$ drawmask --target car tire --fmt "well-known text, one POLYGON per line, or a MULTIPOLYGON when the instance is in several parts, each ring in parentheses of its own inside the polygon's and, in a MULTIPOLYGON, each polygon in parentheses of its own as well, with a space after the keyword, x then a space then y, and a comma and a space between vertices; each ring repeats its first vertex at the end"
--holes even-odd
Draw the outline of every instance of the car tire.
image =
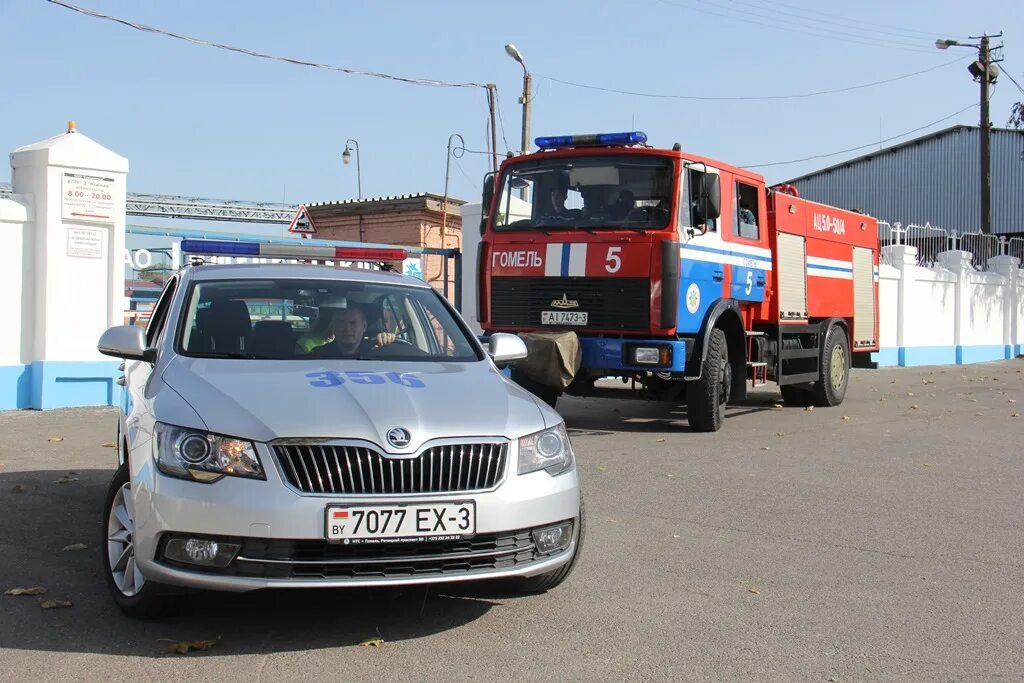
POLYGON ((701 378, 691 383, 687 388, 687 416, 690 427, 697 432, 714 432, 720 430, 724 417, 725 409, 730 397, 732 382, 732 369, 729 361, 727 343, 724 331, 716 327, 709 333, 707 354, 701 365, 701 378))
POLYGON ((845 329, 838 325, 833 325, 827 334, 819 366, 819 379, 815 383, 810 393, 814 406, 825 407, 837 406, 843 402, 848 387, 851 355, 848 340, 845 329))
POLYGON ((513 369, 511 373, 511 380, 528 391, 554 409, 561 392, 553 388, 543 385, 529 378, 522 373, 513 369))
POLYGON ((170 613, 172 605, 167 587, 146 579, 136 567, 133 546, 134 519, 130 477, 127 462, 118 468, 109 485, 105 501, 102 522, 101 553, 105 580, 115 602, 124 614, 136 618, 156 618, 170 613), (111 567, 117 567, 117 572, 111 567))
POLYGON ((581 502, 579 521, 579 531, 573 556, 568 563, 552 571, 534 576, 514 580, 508 588, 519 594, 533 594, 542 593, 555 588, 565 581, 575 567, 581 555, 583 548, 586 528, 585 517, 585 509, 581 502))

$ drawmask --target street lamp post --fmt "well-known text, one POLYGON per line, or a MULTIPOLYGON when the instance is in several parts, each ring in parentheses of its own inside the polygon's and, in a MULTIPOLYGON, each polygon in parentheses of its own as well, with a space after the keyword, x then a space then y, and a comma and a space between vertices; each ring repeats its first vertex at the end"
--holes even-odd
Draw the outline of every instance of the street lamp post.
MULTIPOLYGON (((952 46, 969 47, 978 49, 979 59, 968 66, 968 70, 980 85, 980 114, 979 137, 980 156, 979 161, 980 189, 980 231, 984 234, 991 234, 991 178, 990 145, 991 131, 989 117, 989 84, 995 82, 998 73, 991 56, 990 37, 987 33, 977 37, 972 36, 971 39, 981 39, 978 44, 964 43, 951 39, 938 39, 935 43, 936 48, 945 50, 952 46)), ((993 37, 1000 37, 1002 32, 993 37)))
POLYGON ((345 149, 342 155, 343 164, 346 165, 350 164, 352 153, 350 148, 354 146, 357 166, 357 184, 358 198, 362 200, 361 179, 360 154, 358 141, 351 139, 347 139, 345 149))
MULTIPOLYGON (((528 152, 530 148, 529 142, 531 121, 531 90, 532 78, 526 67, 523 56, 512 43, 505 45, 505 52, 523 67, 523 92, 519 100, 522 105, 522 123, 520 152, 524 154, 528 152)), ((527 200, 527 188, 520 188, 520 199, 527 200)))

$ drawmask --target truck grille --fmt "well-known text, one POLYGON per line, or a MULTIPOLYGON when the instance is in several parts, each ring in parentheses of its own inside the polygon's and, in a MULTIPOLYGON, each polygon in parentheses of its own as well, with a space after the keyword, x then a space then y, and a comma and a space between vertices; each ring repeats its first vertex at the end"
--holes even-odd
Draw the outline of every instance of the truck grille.
POLYGON ((354 495, 369 494, 411 494, 437 492, 458 492, 493 488, 501 479, 505 469, 508 449, 506 443, 472 443, 437 446, 426 449, 413 458, 386 457, 373 449, 353 446, 313 445, 275 445, 273 449, 288 483, 302 492, 354 495))
POLYGON ((650 327, 650 295, 649 280, 645 278, 530 277, 492 277, 491 282, 491 320, 495 327, 521 327, 550 329, 558 326, 541 325, 541 311, 561 310, 551 305, 552 301, 565 298, 577 301, 579 306, 567 310, 585 312, 589 315, 587 326, 565 326, 570 329, 589 329, 647 331, 650 327))

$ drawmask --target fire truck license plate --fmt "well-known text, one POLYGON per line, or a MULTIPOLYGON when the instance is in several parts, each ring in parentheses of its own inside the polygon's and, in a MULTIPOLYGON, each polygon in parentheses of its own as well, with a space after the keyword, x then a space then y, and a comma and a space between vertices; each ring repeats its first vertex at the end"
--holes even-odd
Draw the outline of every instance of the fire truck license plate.
POLYGON ((541 311, 541 323, 547 325, 570 325, 583 326, 588 324, 588 313, 576 311, 541 311))

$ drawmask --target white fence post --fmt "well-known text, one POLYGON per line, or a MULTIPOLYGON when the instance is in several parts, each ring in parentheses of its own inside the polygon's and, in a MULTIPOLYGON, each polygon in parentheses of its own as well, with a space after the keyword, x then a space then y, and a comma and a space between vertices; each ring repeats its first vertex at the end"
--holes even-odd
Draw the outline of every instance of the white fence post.
POLYGON ((901 358, 900 363, 902 366, 902 350, 906 344, 909 316, 907 315, 908 293, 911 277, 910 267, 917 266, 918 248, 901 244, 882 248, 889 264, 900 271, 900 278, 897 287, 897 319, 896 342, 901 358))
POLYGON ((969 276, 971 269, 972 252, 958 250, 950 250, 942 252, 937 255, 937 261, 940 266, 956 275, 954 329, 954 344, 956 348, 956 363, 960 364, 963 360, 963 352, 964 334, 969 323, 967 319, 970 312, 970 283, 969 276))
POLYGON ((1006 278, 1007 288, 1003 309, 1005 358, 1013 358, 1019 353, 1024 331, 1020 329, 1021 323, 1018 313, 1021 306, 1021 283, 1020 259, 1007 255, 999 255, 988 260, 988 269, 1006 278))

